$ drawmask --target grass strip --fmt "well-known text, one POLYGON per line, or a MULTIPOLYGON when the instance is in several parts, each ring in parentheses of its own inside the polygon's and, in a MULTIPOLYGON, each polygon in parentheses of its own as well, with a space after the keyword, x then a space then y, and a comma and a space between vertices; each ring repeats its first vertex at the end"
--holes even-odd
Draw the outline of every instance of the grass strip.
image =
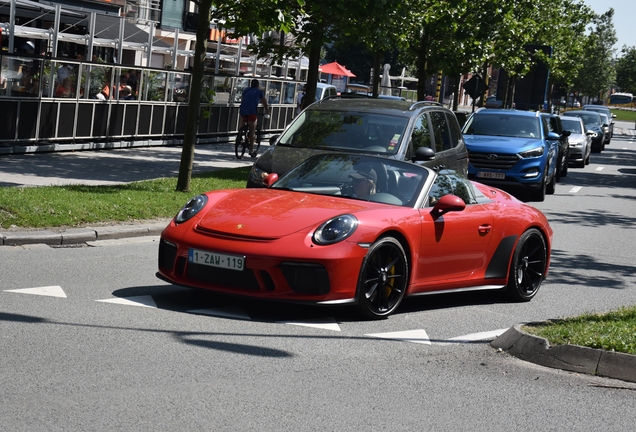
POLYGON ((596 313, 587 313, 580 316, 564 319, 555 320, 544 323, 523 326, 524 331, 547 339, 551 345, 564 345, 568 344, 632 354, 636 354, 636 306, 624 307, 617 310, 602 314, 596 313))
POLYGON ((636 110, 613 109, 612 109, 611 112, 616 115, 615 121, 621 121, 636 122, 636 110))
POLYGON ((191 193, 175 192, 177 178, 162 178, 117 185, 99 186, 76 185, 36 187, 0 187, 0 228, 7 229, 13 227, 23 228, 76 227, 93 223, 110 222, 125 222, 173 217, 191 196, 210 190, 237 188, 244 188, 250 167, 242 167, 213 171, 198 175, 193 175, 191 181, 191 193))

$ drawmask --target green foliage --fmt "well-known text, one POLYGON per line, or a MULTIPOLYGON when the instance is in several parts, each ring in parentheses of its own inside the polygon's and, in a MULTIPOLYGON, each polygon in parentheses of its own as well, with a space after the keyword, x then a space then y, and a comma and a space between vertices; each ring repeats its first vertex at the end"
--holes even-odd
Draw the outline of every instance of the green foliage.
POLYGON ((545 324, 524 326, 523 330, 529 333, 546 338, 552 345, 564 345, 569 344, 632 354, 636 354, 636 306, 622 308, 605 314, 592 314, 588 313, 577 317, 559 320, 555 320, 545 324))
POLYGON ((636 93, 636 47, 630 47, 624 46, 621 51, 622 55, 616 62, 616 82, 617 86, 621 92, 636 93))
POLYGON ((612 63, 614 55, 614 51, 613 47, 617 40, 613 26, 612 21, 614 10, 610 8, 607 12, 594 18, 592 22, 593 26, 587 39, 584 49, 584 66, 580 71, 574 83, 575 88, 584 94, 603 100, 608 91, 615 79, 615 71, 612 63))

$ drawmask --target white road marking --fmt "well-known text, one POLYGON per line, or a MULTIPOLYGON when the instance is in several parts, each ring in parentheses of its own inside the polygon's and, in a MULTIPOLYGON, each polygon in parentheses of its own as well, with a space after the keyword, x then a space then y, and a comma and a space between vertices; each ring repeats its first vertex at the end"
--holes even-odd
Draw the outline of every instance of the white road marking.
POLYGON ((63 290, 60 286, 49 286, 45 287, 32 288, 9 290, 5 290, 5 292, 10 292, 26 294, 40 295, 56 297, 63 298, 67 298, 67 297, 63 290))
POLYGON ((605 168, 603 167, 598 167, 597 166, 596 171, 601 171, 605 168))
POLYGON ((468 343, 478 341, 493 340, 508 330, 507 328, 505 329, 500 329, 491 331, 481 332, 460 336, 449 339, 446 341, 440 343, 468 343))
POLYGON ((576 193, 582 189, 582 187, 574 187, 567 192, 569 193, 576 193))
POLYGON ((332 318, 319 318, 317 319, 308 320, 292 321, 281 321, 278 323, 308 327, 336 331, 341 331, 341 330, 337 322, 332 318))
POLYGON ((95 301, 100 302, 118 304, 132 306, 148 307, 153 308, 158 308, 152 296, 148 295, 144 295, 142 296, 135 296, 123 298, 116 298, 100 300, 95 301))
POLYGON ((204 309, 188 310, 188 313, 205 315, 223 318, 235 319, 246 320, 251 320, 251 318, 242 308, 238 307, 221 307, 219 308, 208 308, 204 309))
POLYGON ((419 330, 414 330, 394 332, 385 333, 369 334, 365 335, 367 336, 393 340, 410 342, 431 345, 431 342, 425 330, 423 329, 417 329, 419 330))

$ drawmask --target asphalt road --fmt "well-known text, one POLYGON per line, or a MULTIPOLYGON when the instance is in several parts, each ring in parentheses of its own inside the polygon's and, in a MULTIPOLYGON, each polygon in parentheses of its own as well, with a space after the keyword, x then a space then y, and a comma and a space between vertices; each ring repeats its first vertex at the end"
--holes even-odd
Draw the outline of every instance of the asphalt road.
POLYGON ((571 169, 551 197, 535 205, 547 214, 555 233, 551 273, 534 300, 525 304, 506 303, 493 293, 442 295, 410 299, 387 321, 359 321, 348 309, 292 306, 243 301, 168 285, 156 278, 157 237, 95 242, 83 247, 54 248, 47 246, 0 247, 0 409, 1 429, 10 431, 105 430, 333 431, 440 430, 632 430, 636 420, 636 385, 536 366, 492 349, 488 342, 515 323, 569 316, 587 311, 602 311, 636 303, 636 235, 636 140, 630 136, 617 136, 602 154, 593 154, 591 164, 583 169, 571 169))

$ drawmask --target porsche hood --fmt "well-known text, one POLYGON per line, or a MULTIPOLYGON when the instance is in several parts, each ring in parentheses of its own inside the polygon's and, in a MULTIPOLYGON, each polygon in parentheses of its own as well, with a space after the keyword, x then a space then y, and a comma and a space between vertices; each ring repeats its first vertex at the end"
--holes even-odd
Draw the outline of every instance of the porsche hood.
POLYGON ((239 189, 214 202, 214 194, 210 194, 210 203, 197 223, 197 228, 212 233, 223 235, 251 238, 273 239, 283 237, 307 228, 316 226, 332 217, 342 214, 355 212, 378 205, 376 204, 349 199, 272 189, 239 189))

